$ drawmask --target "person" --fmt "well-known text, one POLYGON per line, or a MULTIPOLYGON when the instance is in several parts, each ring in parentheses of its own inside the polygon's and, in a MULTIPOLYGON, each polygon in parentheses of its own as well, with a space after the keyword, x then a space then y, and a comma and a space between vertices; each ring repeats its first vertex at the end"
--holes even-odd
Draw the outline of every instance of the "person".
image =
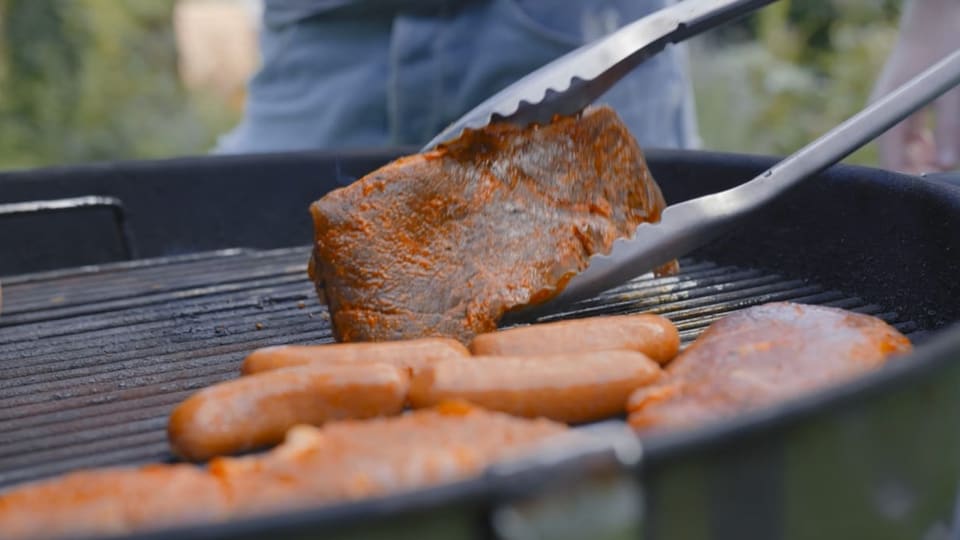
MULTIPOLYGON (((885 133, 878 139, 881 166, 892 170, 914 174, 952 170, 960 164, 960 89, 954 89, 940 98, 929 107, 913 115, 885 133), (928 126, 932 115, 936 126, 932 129, 928 126)), ((890 92, 944 57, 960 48, 960 0, 906 0, 901 18, 898 40, 876 84, 872 98, 876 99, 890 92)))
MULTIPOLYGON (((424 144, 451 122, 494 93, 550 61, 621 26, 671 4, 674 0, 264 0, 260 39, 261 66, 249 84, 245 114, 238 126, 219 139, 215 153, 252 153, 326 148, 336 149, 424 144)), ((643 63, 599 100, 614 107, 643 147, 693 148, 699 145, 692 90, 688 80, 686 50, 681 46, 673 46, 643 63)))

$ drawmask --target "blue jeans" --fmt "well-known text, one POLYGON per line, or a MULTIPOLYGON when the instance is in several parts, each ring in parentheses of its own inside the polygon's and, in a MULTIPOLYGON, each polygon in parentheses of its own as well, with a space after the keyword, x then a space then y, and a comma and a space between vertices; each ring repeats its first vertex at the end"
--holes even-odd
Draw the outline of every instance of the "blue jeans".
MULTIPOLYGON (((659 8, 671 0, 487 0, 470 2, 459 0, 459 7, 365 13, 333 11, 282 23, 272 22, 267 12, 261 36, 262 66, 250 83, 246 113, 239 126, 219 140, 217 153, 238 153, 423 144, 452 121, 495 92, 542 65, 579 46, 659 8)), ((686 72, 685 49, 673 46, 641 65, 598 101, 613 105, 643 147, 686 148, 699 146, 691 89, 686 72)))

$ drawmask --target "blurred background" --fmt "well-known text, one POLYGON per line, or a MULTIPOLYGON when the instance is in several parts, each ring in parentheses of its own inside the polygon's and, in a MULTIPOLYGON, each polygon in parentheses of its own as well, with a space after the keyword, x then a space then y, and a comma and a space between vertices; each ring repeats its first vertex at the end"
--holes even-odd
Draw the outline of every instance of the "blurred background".
MULTIPOLYGON (((258 0, 0 0, 0 170, 96 161, 156 158, 207 153, 219 135, 237 123, 243 109, 245 82, 257 66, 258 0)), ((900 2, 896 0, 782 0, 748 19, 701 37, 691 43, 691 60, 703 146, 708 149, 767 154, 788 154, 863 107, 874 83, 896 39, 900 2)), ((847 162, 876 166, 876 150, 873 144, 850 157, 847 162)))

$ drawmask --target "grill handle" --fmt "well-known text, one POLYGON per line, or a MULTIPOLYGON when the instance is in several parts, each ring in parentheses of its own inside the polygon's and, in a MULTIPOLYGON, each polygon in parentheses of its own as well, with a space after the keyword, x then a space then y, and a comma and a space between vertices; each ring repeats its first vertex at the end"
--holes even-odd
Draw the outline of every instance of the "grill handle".
POLYGON ((115 228, 120 240, 124 257, 128 260, 134 260, 137 255, 132 233, 127 219, 125 206, 119 198, 106 196, 92 196, 79 197, 50 200, 32 201, 0 204, 0 220, 19 216, 43 214, 55 214, 80 211, 89 209, 104 208, 111 211, 115 228))

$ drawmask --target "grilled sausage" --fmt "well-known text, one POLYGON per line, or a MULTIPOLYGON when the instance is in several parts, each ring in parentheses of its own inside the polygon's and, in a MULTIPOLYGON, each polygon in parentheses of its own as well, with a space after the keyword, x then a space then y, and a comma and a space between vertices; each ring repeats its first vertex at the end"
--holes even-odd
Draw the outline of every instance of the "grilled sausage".
POLYGON ((397 417, 331 423, 319 429, 299 427, 292 429, 283 445, 263 456, 216 459, 209 464, 211 472, 220 477, 230 491, 237 515, 337 501, 353 500, 422 488, 468 477, 481 471, 492 462, 515 455, 544 440, 568 432, 564 425, 544 420, 522 419, 461 404, 445 404, 439 407, 414 411, 397 417))
POLYGON ((739 311, 714 323, 688 348, 666 368, 664 375, 659 381, 636 391, 629 399, 630 422, 637 430, 672 429, 702 424, 758 407, 775 403, 843 381, 879 367, 892 355, 909 351, 911 347, 909 340, 880 319, 834 308, 786 303, 772 303, 739 311))
POLYGON ((559 354, 608 350, 632 350, 642 353, 662 365, 675 357, 679 349, 679 335, 675 326, 666 318, 651 314, 634 315, 608 316, 553 322, 509 329, 477 336, 470 345, 470 351, 476 355, 502 355, 513 356, 559 354))
POLYGON ((138 468, 124 468, 83 471, 56 478, 18 487, 0 496, 0 539, 38 539, 83 537, 128 534, 145 531, 173 524, 184 525, 220 521, 226 517, 228 503, 218 480, 196 466, 182 465, 154 465, 138 468))
POLYGON ((413 407, 429 406, 451 399, 460 399, 489 409, 526 417, 540 417, 572 423, 597 420, 623 413, 629 393, 656 379, 661 370, 658 365, 641 353, 633 351, 599 351, 561 355, 514 357, 503 356, 475 357, 469 362, 443 361, 427 368, 415 375, 411 383, 409 401, 413 407))
POLYGON ((288 429, 297 424, 319 425, 332 420, 351 418, 360 419, 399 413, 403 407, 409 381, 405 371, 386 364, 363 365, 311 365, 279 369, 229 381, 206 388, 181 403, 172 413, 168 425, 168 436, 173 451, 183 458, 196 461, 279 443, 288 429))
POLYGON ((303 425, 293 428, 282 445, 264 454, 234 458, 217 458, 206 469, 189 465, 156 465, 140 468, 91 470, 17 487, 0 495, 0 538, 6 540, 84 537, 142 532, 166 526, 205 523, 293 509, 419 489, 476 475, 495 461, 515 455, 558 435, 576 436, 564 425, 544 420, 521 419, 460 404, 449 404, 392 418, 335 422, 318 429, 303 425))
POLYGON ((377 362, 386 363, 412 371, 416 371, 441 359, 465 357, 470 354, 466 347, 458 341, 448 338, 423 338, 414 340, 372 343, 346 343, 305 346, 288 345, 257 349, 244 360, 241 373, 250 374, 281 368, 307 364, 377 362))

